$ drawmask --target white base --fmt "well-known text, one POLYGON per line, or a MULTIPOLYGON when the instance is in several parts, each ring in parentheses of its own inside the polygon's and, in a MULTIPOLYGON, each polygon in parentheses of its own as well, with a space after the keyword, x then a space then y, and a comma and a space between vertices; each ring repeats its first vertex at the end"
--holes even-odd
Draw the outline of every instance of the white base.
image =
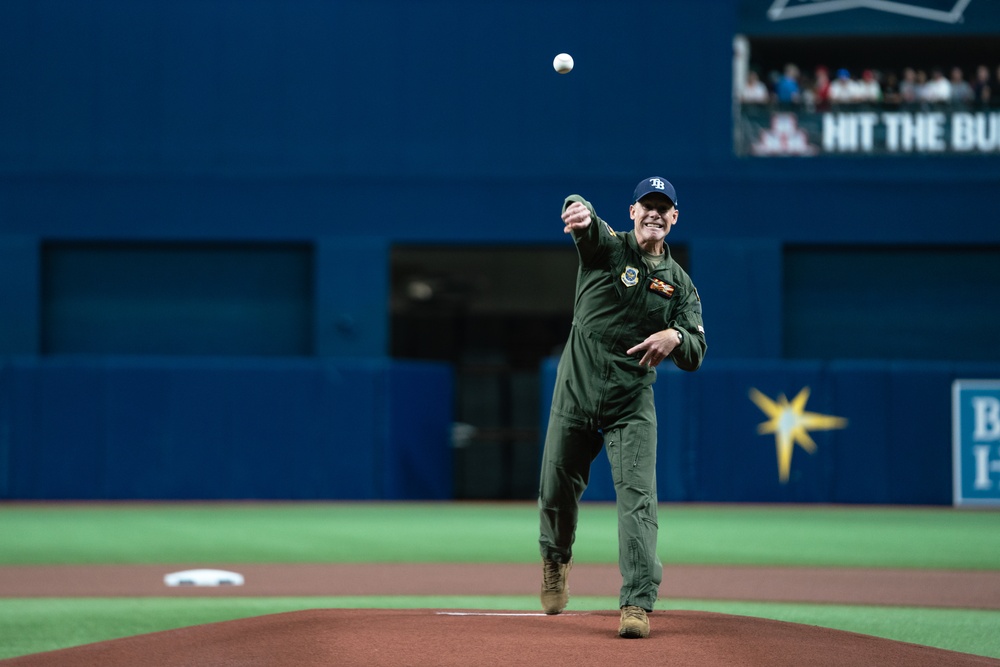
POLYGON ((168 586, 205 586, 244 585, 244 576, 238 573, 212 569, 194 569, 164 575, 164 583, 168 586))

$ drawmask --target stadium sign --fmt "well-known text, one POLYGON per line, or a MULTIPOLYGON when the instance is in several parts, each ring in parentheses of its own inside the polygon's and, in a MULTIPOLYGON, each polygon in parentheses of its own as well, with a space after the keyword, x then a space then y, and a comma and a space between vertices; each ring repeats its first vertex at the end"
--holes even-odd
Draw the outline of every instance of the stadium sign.
POLYGON ((996 34, 1000 27, 1000 3, 993 0, 738 0, 737 33, 750 36, 790 36, 822 35, 831 36, 866 35, 875 37, 929 35, 951 36, 996 34))
POLYGON ((767 11, 768 18, 773 21, 793 19, 863 8, 922 19, 947 23, 957 23, 963 19, 963 13, 972 0, 925 0, 921 1, 881 0, 775 0, 767 11))
POLYGON ((956 380, 952 386, 953 450, 953 505, 1000 505, 1000 380, 956 380))
POLYGON ((737 155, 765 157, 836 155, 951 155, 1000 154, 1000 111, 887 111, 865 110, 818 113, 749 109, 745 106, 740 112, 734 139, 734 148, 737 155))

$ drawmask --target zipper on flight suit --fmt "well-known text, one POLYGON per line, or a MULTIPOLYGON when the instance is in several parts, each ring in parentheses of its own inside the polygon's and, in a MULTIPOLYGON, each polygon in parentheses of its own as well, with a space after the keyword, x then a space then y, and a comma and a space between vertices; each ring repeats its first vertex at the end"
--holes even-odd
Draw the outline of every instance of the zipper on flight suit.
MULTIPOLYGON (((643 285, 648 281, 650 273, 639 274, 639 280, 634 287, 625 289, 625 298, 629 299, 628 305, 624 315, 620 318, 620 322, 616 329, 614 336, 608 342, 609 357, 603 370, 602 386, 596 411, 597 416, 603 414, 605 400, 611 374, 612 360, 615 350, 618 345, 624 329, 634 318, 638 303, 644 303, 645 290, 641 289, 639 285, 643 285)), ((639 264, 644 270, 648 270, 640 258, 639 264)))

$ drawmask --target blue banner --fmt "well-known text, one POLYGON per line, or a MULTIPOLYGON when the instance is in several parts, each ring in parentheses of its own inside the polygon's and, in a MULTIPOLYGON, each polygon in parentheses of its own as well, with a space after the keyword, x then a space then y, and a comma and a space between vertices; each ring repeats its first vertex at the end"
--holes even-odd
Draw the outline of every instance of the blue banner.
POLYGON ((802 110, 780 110, 743 106, 738 117, 734 141, 734 151, 739 156, 771 157, 857 156, 870 155, 897 156, 930 155, 1000 155, 1000 109, 951 109, 893 110, 859 106, 821 113, 802 110))

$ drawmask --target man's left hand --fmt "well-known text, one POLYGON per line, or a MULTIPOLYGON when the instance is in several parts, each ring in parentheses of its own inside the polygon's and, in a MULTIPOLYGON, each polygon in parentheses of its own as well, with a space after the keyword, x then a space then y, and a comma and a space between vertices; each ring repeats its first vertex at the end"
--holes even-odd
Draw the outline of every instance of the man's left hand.
POLYGON ((673 352, 679 343, 678 332, 671 328, 657 332, 651 335, 641 343, 627 350, 628 356, 640 352, 644 353, 639 362, 643 366, 655 367, 673 352))

